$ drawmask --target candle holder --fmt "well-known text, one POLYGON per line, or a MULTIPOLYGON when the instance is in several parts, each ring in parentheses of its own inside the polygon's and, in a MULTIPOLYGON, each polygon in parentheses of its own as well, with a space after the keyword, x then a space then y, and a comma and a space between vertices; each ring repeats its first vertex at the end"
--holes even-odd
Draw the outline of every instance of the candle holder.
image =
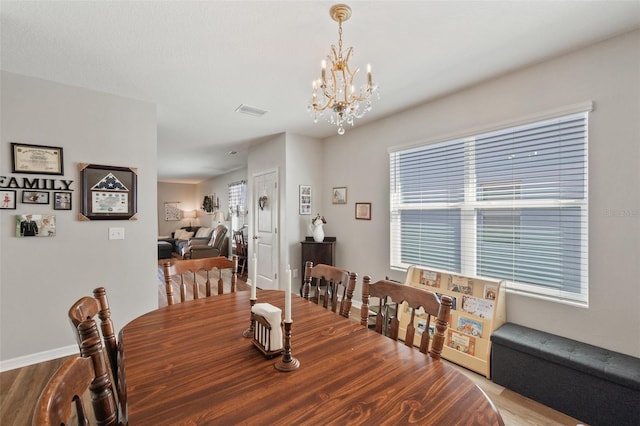
POLYGON ((250 299, 250 324, 249 328, 245 329, 243 333, 243 337, 248 338, 253 338, 254 334, 255 326, 255 319, 253 313, 251 309, 255 304, 256 303, 256 299, 250 299))
POLYGON ((295 358, 291 356, 291 333, 292 322, 284 322, 284 329, 285 333, 284 340, 284 351, 283 355, 281 359, 275 362, 274 367, 278 370, 284 372, 294 371, 300 367, 300 362, 295 358))

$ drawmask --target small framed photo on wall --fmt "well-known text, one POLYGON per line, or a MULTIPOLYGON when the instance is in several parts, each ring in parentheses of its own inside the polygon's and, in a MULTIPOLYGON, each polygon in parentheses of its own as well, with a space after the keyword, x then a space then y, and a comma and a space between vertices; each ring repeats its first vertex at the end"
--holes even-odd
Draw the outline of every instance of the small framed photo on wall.
POLYGON ((22 191, 22 203, 29 204, 49 204, 49 192, 43 191, 22 191))
POLYGON ((299 185, 299 215, 311 215, 311 185, 299 185))
POLYGON ((55 215, 25 214, 16 216, 16 237, 52 237, 56 235, 56 224, 55 215))
POLYGON ((53 202, 54 210, 72 210, 72 193, 68 192, 54 192, 53 195, 54 200, 53 202))
POLYGON ((332 197, 332 204, 346 204, 347 202, 347 188, 345 187, 335 187, 333 188, 332 197))
POLYGON ((3 189, 0 193, 0 198, 2 201, 0 205, 0 209, 16 209, 16 190, 5 190, 3 189))
POLYGON ((367 202, 356 202, 355 205, 355 219, 362 220, 371 220, 371 203, 367 202))

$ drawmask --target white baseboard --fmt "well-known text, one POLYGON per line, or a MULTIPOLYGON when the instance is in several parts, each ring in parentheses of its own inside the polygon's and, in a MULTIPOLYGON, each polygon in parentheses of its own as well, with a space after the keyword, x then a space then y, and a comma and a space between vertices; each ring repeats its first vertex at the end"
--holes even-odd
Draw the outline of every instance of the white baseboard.
POLYGON ((30 365, 63 357, 75 354, 79 354, 79 349, 77 345, 72 345, 64 347, 50 350, 6 360, 0 362, 0 372, 8 371, 13 369, 20 368, 30 365))

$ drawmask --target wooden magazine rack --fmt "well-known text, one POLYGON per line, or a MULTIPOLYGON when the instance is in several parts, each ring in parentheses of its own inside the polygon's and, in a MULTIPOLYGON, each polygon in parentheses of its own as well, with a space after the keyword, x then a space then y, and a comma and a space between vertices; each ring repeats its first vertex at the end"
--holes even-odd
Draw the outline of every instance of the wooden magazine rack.
MULTIPOLYGON (((505 291, 503 282, 451 274, 415 266, 411 266, 407 272, 405 284, 450 296, 453 300, 449 325, 445 338, 445 344, 441 357, 490 378, 491 333, 506 322, 505 291)), ((417 331, 414 341, 414 346, 419 346, 422 332, 433 332, 435 321, 427 325, 425 315, 420 315, 417 311, 414 326, 417 331)), ((400 322, 399 337, 403 340, 410 317, 407 313, 407 308, 404 304, 399 307, 398 317, 400 322)))

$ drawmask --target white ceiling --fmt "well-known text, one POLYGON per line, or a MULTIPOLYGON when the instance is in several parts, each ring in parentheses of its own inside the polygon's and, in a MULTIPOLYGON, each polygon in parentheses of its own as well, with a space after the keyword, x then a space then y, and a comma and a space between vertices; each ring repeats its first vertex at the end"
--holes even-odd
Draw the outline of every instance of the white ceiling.
MULTIPOLYGON (((336 134, 336 128, 322 121, 315 125, 306 110, 312 80, 318 78, 320 61, 329 53, 330 45, 337 43, 337 25, 327 13, 334 2, 315 1, 1 1, 1 69, 12 72, 156 103, 158 110, 158 180, 170 182, 198 182, 245 166, 248 146, 253 141, 285 131, 322 138, 336 134), (259 118, 233 112, 242 103, 270 111, 259 118), (235 149, 238 155, 226 154, 235 149)), ((349 1, 353 11, 351 19, 343 24, 343 47, 355 47, 351 67, 372 64, 374 81, 379 84, 381 98, 361 123, 379 118, 479 82, 565 52, 640 27, 640 1, 349 1)))

